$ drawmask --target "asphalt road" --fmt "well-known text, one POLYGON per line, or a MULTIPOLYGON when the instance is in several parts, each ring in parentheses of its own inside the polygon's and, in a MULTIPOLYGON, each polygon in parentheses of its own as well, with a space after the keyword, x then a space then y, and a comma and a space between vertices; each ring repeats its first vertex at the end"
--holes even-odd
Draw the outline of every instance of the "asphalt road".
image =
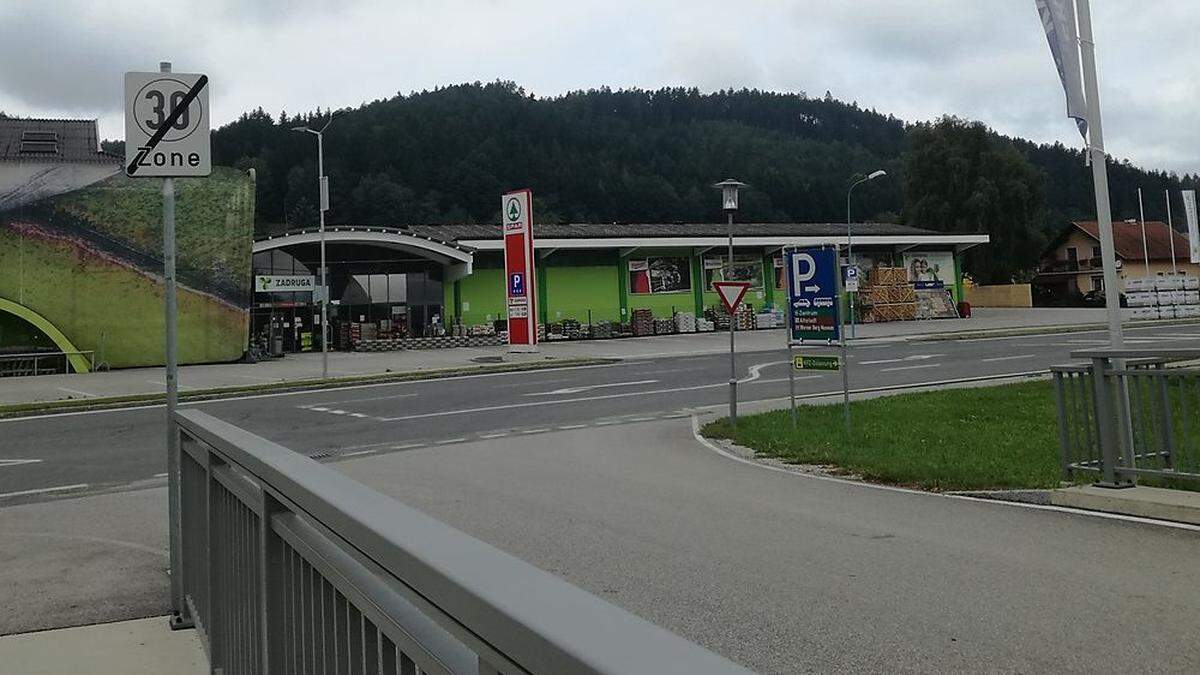
MULTIPOLYGON (((711 355, 633 360, 610 365, 355 387, 334 390, 272 394, 189 404, 298 451, 323 459, 464 442, 506 434, 523 434, 642 420, 705 406, 720 406, 728 401, 728 355, 711 355)), ((71 492, 106 491, 155 478, 165 470, 163 407, 142 408, 52 415, 0 421, 0 504, 33 501, 71 492)), ((1051 364, 1069 361, 1069 351, 1105 344, 1103 332, 930 342, 879 342, 860 345, 851 351, 850 388, 868 389, 1041 371, 1051 364)), ((787 396, 787 351, 780 350, 738 354, 739 400, 746 402, 787 396)), ((1200 326, 1180 326, 1129 331, 1132 346, 1200 346, 1200 326)), ((796 390, 801 395, 841 392, 841 373, 797 373, 796 390)))
POLYGON ((1200 607, 1200 534, 1084 515, 838 482, 750 466, 724 458, 693 440, 689 418, 500 439, 355 458, 332 465, 351 477, 746 666, 763 673, 1198 672, 1200 644, 1195 638, 1200 607))

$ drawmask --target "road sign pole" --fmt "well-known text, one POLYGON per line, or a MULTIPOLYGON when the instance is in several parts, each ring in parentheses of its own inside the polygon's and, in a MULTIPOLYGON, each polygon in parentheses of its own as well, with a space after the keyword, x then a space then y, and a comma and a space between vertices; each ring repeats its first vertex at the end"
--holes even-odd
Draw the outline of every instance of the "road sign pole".
POLYGON ((793 429, 798 428, 798 416, 796 406, 795 381, 794 371, 795 371, 793 346, 790 339, 788 339, 788 374, 789 386, 790 416, 793 429))
MULTIPOLYGON (((737 384, 735 354, 735 332, 736 314, 734 305, 729 307, 730 321, 729 329, 730 349, 729 408, 731 425, 736 426, 737 420, 737 384)), ((730 209, 727 213, 728 248, 729 265, 727 274, 732 278, 734 267, 733 222, 733 213, 730 209)))
MULTIPOLYGON (((165 339, 166 422, 168 466, 169 555, 172 610, 171 625, 180 628, 190 626, 183 597, 182 581, 180 523, 180 472, 179 439, 174 417, 178 400, 176 261, 175 208, 174 177, 164 177, 162 190, 163 204, 163 256, 165 339)), ((171 73, 171 63, 162 62, 159 69, 163 73, 171 73)))
MULTIPOLYGON (((845 322, 842 314, 839 310, 838 314, 839 326, 839 336, 841 344, 841 355, 842 361, 841 368, 842 374, 845 427, 847 443, 849 443, 851 436, 851 418, 849 392, 849 371, 847 337, 844 330, 845 322)), ((836 275, 837 292, 834 297, 841 297, 842 291, 842 275, 839 269, 836 275)))

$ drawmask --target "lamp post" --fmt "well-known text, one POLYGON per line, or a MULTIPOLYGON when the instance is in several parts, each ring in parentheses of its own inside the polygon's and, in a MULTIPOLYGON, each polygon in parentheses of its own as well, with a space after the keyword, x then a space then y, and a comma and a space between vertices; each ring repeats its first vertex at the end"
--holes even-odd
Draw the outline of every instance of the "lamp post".
MULTIPOLYGON (((734 265, 733 224, 734 213, 738 208, 738 190, 748 185, 732 179, 727 179, 711 186, 722 191, 722 205, 727 217, 728 249, 728 274, 732 276, 734 265)), ((737 377, 735 359, 735 321, 736 315, 731 310, 729 327, 730 349, 730 376, 729 380, 730 410, 729 416, 732 425, 736 425, 737 417, 737 377)), ((726 277, 723 281, 731 281, 726 277)))
MULTIPOLYGON (((861 184, 887 175, 884 170, 876 170, 870 174, 856 181, 850 185, 847 194, 847 262, 848 266, 853 266, 853 259, 851 199, 854 188, 861 184)), ((855 295, 847 293, 849 297, 850 331, 850 337, 854 339, 855 335, 856 318, 855 315, 855 295)))
POLYGON ((328 179, 324 174, 323 163, 323 133, 331 123, 335 112, 318 131, 305 126, 292 127, 293 131, 312 133, 317 137, 318 145, 319 216, 321 320, 322 378, 328 378, 328 294, 325 231, 325 212, 329 206, 328 179))

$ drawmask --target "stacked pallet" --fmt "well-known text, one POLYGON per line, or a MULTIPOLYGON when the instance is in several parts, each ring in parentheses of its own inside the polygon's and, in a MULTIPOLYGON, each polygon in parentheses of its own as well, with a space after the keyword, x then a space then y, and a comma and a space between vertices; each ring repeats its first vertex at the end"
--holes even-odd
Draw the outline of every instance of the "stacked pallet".
POLYGON ((634 336, 647 336, 655 334, 655 328, 652 310, 648 309, 635 309, 632 313, 631 331, 634 336))
POLYGON ((676 312, 674 316, 676 331, 680 333, 691 333, 696 332, 697 322, 695 314, 690 312, 676 312))
POLYGON ((654 320, 654 331, 656 335, 662 335, 673 334, 677 332, 674 318, 669 318, 657 319, 654 320))
POLYGON ((917 317, 917 299, 914 287, 908 280, 906 268, 901 267, 875 267, 868 272, 869 284, 860 295, 862 302, 861 322, 878 322, 912 320, 917 317))
POLYGON ((696 326, 697 332, 713 332, 715 329, 715 323, 709 319, 703 318, 698 318, 696 321, 696 326))
POLYGON ((756 322, 754 310, 747 304, 740 304, 736 314, 736 330, 744 331, 753 330, 756 326, 756 322))
POLYGON ((613 337, 613 323, 610 321, 598 321, 592 325, 592 337, 596 339, 608 339, 613 337))

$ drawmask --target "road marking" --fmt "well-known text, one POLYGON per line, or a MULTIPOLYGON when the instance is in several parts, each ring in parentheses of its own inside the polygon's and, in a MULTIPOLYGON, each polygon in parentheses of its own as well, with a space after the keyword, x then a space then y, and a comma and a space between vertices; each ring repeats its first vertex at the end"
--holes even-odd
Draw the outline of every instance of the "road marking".
POLYGON ((347 411, 339 409, 332 409, 325 411, 332 414, 341 415, 345 415, 347 411))
POLYGON ((898 367, 881 369, 879 372, 890 372, 920 369, 942 367, 941 363, 937 363, 933 364, 927 364, 907 366, 898 367))
POLYGON ((627 422, 642 422, 653 421, 657 418, 652 416, 648 417, 642 416, 644 417, 631 417, 624 420, 627 422))
POLYGON ((325 407, 313 406, 300 406, 301 408, 305 408, 313 411, 324 412, 330 412, 330 409, 325 407))
POLYGON ((4 493, 0 493, 0 499, 13 497, 73 491, 84 490, 88 488, 89 484, 75 484, 68 485, 4 493))
POLYGON ((573 424, 571 425, 562 425, 557 427, 557 429, 562 430, 571 430, 585 428, 589 425, 585 424, 573 424))
POLYGON ((63 387, 56 387, 61 391, 85 397, 86 398, 95 398, 97 395, 82 391, 74 389, 63 387))
POLYGON ((369 401, 387 400, 417 396, 418 394, 414 392, 412 393, 406 393, 384 396, 363 398, 334 401, 326 401, 315 404, 307 404, 296 406, 299 408, 316 410, 323 411, 315 405, 326 406, 369 401))
POLYGON ((440 445, 458 443, 466 441, 468 439, 465 437, 460 437, 456 438, 439 440, 435 441, 435 444, 440 445))
POLYGON ((154 478, 166 478, 169 474, 164 472, 165 473, 159 473, 154 475, 154 478))
POLYGON ((711 451, 726 459, 757 468, 804 478, 840 483, 849 486, 937 498, 954 499, 968 501, 995 506, 1005 506, 1063 513, 1072 515, 1153 525, 1196 532, 1200 532, 1200 526, 1191 524, 1157 520, 1135 516, 1074 509, 1066 507, 999 500, 956 494, 939 493, 861 481, 857 481, 825 475, 808 473, 766 464, 733 454, 701 435, 699 418, 693 414, 691 422, 692 433, 695 440, 711 451))
POLYGON ((921 355, 912 355, 905 357, 889 359, 866 361, 861 362, 857 365, 872 365, 924 360, 946 356, 946 354, 923 354, 921 355))
POLYGON ((543 433, 551 430, 548 428, 537 428, 535 429, 523 430, 519 433, 525 435, 543 433))
POLYGON ((367 415, 362 413, 352 412, 353 413, 349 413, 349 416, 357 418, 366 418, 369 416, 367 415))
POLYGON ((15 466, 27 464, 39 463, 43 461, 42 459, 0 459, 0 468, 8 466, 15 466))
POLYGON ((479 437, 482 439, 492 439, 505 437, 509 435, 509 432, 496 432, 498 433, 481 434, 479 437))
POLYGON ((375 452, 372 450, 360 450, 358 451, 341 454, 340 457, 351 457, 358 456, 375 452))
POLYGON ((413 449, 423 447, 427 445, 426 443, 410 443, 406 444, 401 444, 389 446, 391 450, 402 450, 413 449))
POLYGON ((588 385, 583 385, 575 387, 563 388, 551 391, 528 393, 524 396, 544 396, 574 394, 586 392, 594 389, 652 384, 659 382, 659 380, 652 379, 650 380, 645 380, 588 385))
POLYGON ((1026 355, 1020 355, 997 357, 983 359, 979 360, 984 363, 1023 359, 1034 358, 1037 356, 1032 354, 1028 354, 1026 355))

